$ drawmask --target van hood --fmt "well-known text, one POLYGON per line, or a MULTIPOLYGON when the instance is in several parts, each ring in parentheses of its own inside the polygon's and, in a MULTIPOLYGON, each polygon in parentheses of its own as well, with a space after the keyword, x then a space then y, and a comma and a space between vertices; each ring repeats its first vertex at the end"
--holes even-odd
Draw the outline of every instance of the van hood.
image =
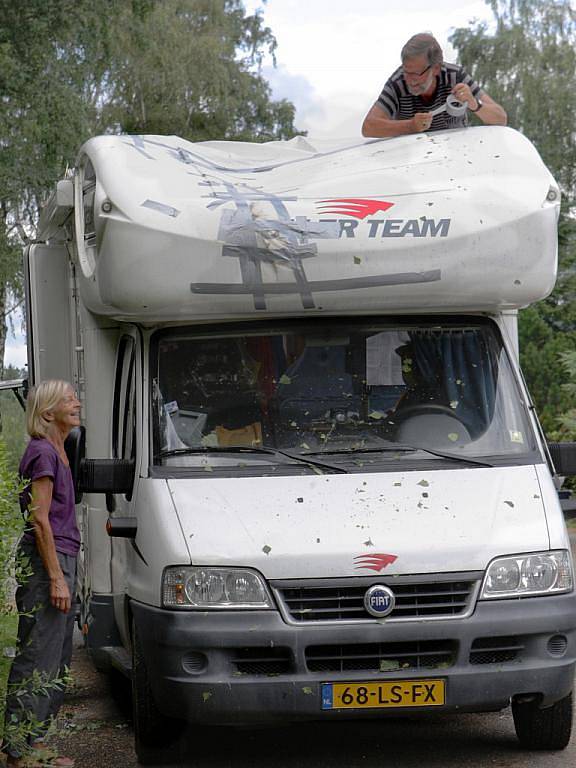
POLYGON ((495 556, 548 549, 550 545, 544 507, 535 466, 477 468, 342 475, 240 478, 172 479, 167 481, 188 547, 192 564, 253 567, 270 579, 357 576, 378 574, 403 574, 483 570, 495 556))

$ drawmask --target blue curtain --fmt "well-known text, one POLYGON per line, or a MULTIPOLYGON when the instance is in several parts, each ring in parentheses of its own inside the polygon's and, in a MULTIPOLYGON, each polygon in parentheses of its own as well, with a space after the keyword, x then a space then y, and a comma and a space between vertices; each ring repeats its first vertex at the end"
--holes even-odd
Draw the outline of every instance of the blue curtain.
POLYGON ((498 353, 487 334, 480 329, 437 333, 413 331, 409 333, 413 350, 413 364, 417 369, 416 374, 432 387, 438 387, 438 402, 451 408, 456 416, 464 423, 474 440, 485 432, 492 420, 495 406, 498 371, 498 353))

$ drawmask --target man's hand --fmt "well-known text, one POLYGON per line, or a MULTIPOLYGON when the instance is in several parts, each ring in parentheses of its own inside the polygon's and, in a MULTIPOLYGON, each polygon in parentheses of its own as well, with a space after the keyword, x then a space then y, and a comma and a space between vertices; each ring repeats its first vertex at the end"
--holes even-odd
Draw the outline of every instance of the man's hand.
POLYGON ((421 132, 425 131, 429 129, 431 125, 433 117, 430 113, 424 112, 426 113, 416 113, 411 120, 414 128, 414 132, 421 132))
POLYGON ((469 86, 464 83, 458 83, 453 87, 452 92, 455 98, 462 103, 466 103, 470 109, 475 110, 478 106, 477 100, 472 93, 469 86))
POLYGON ((63 575, 52 579, 50 585, 50 599, 51 603, 56 609, 66 613, 71 609, 71 597, 69 589, 65 579, 63 575))

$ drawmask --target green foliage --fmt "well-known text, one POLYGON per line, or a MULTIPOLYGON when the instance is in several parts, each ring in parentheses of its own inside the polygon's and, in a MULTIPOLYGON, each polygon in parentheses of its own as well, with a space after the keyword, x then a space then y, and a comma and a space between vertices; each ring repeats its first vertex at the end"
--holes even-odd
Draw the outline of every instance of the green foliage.
POLYGON ((13 648, 15 647, 18 619, 16 613, 9 614, 0 612, 0 739, 2 734, 3 722, 3 716, 2 704, 5 700, 5 694, 10 667, 12 659, 3 649, 13 648))
MULTIPOLYGON (((18 617, 13 595, 16 584, 25 582, 30 574, 29 563, 15 556, 17 543, 23 531, 24 521, 18 505, 18 495, 22 488, 16 472, 12 470, 5 445, 0 440, 0 529, 2 533, 0 540, 0 730, 4 725, 4 717, 6 701, 5 692, 10 694, 18 702, 31 694, 45 697, 51 690, 64 688, 69 680, 69 672, 55 678, 35 670, 30 677, 8 691, 7 682, 11 661, 10 657, 4 655, 4 648, 16 648, 16 637, 18 617)), ((38 724, 32 714, 26 711, 22 703, 23 712, 7 724, 5 732, 0 731, 0 739, 4 736, 9 736, 10 743, 24 754, 28 751, 28 736, 36 732, 38 724)))
MULTIPOLYGON (((15 750, 24 755, 30 754, 29 737, 40 732, 44 733, 43 724, 37 719, 33 713, 26 710, 26 701, 31 696, 48 696, 51 692, 65 689, 71 680, 69 669, 65 669, 64 674, 58 677, 51 677, 48 673, 35 670, 29 678, 17 684, 7 686, 7 692, 16 704, 17 712, 13 712, 11 717, 5 725, 3 736, 15 750)), ((57 723, 52 719, 45 735, 45 739, 57 731, 57 723)), ((0 704, 0 713, 1 723, 5 721, 5 698, 0 704)), ((37 759, 41 758, 39 751, 37 759)))
POLYGON ((16 471, 27 442, 27 437, 25 421, 25 413, 20 404, 16 399, 13 393, 8 391, 2 391, 0 394, 0 436, 5 445, 9 470, 16 471))
POLYGON ((576 336, 572 333, 565 333, 555 330, 545 319, 537 306, 524 310, 520 313, 519 334, 522 367, 543 428, 549 439, 561 439, 560 418, 562 413, 571 407, 575 398, 565 389, 569 374, 558 362, 564 354, 576 350, 576 336))
POLYGON ((272 102, 268 85, 254 68, 259 66, 266 50, 273 54, 276 44, 270 28, 264 27, 260 15, 246 16, 241 0, 164 0, 160 2, 139 3, 137 12, 126 3, 112 34, 110 65, 109 99, 103 111, 105 123, 129 133, 175 134, 191 140, 226 139, 254 140, 292 137, 295 133, 293 125, 294 108, 288 101, 272 102))
POLYGON ((496 26, 494 33, 489 32, 486 22, 455 30, 451 39, 463 64, 471 70, 490 95, 502 104, 507 111, 510 125, 527 135, 538 148, 545 162, 551 169, 572 203, 576 180, 576 144, 573 132, 576 121, 576 90, 566 85, 576 82, 576 19, 569 0, 485 0, 492 8, 496 26))
POLYGON ((562 386, 565 393, 570 400, 570 405, 565 411, 560 418, 560 425, 562 437, 567 440, 576 441, 576 351, 563 352, 560 356, 563 367, 568 377, 568 382, 562 386))
POLYGON ((0 0, 0 141, 3 149, 0 155, 0 363, 3 356, 3 319, 5 299, 22 300, 21 250, 36 225, 40 203, 68 165, 73 165, 80 145, 93 134, 112 132, 176 134, 192 140, 216 139, 265 140, 295 136, 293 105, 287 101, 273 101, 267 84, 258 72, 264 54, 274 51, 277 42, 258 14, 247 16, 240 0, 25 0, 0 0))
POLYGON ((2 533, 0 540, 0 728, 2 725, 5 699, 4 695, 11 659, 4 656, 3 649, 16 647, 17 615, 13 598, 13 594, 17 577, 23 575, 23 568, 14 562, 14 554, 17 541, 23 529, 23 519, 17 503, 19 487, 17 476, 10 468, 5 445, 0 440, 0 529, 2 533))
POLYGON ((18 503, 18 494, 20 487, 17 475, 10 467, 7 451, 4 443, 0 440, 0 529, 2 533, 0 540, 0 614, 12 611, 12 601, 11 597, 15 581, 18 574, 15 570, 21 567, 14 565, 14 553, 16 543, 23 530, 23 520, 18 503))
MULTIPOLYGON (((27 441, 25 412, 21 404, 11 390, 0 391, 0 438, 6 447, 8 466, 10 471, 16 472, 27 441)), ((4 367, 2 379, 6 381, 20 380, 26 377, 26 371, 11 365, 4 367)))
MULTIPOLYGON (((46 196, 46 191, 74 157, 77 148, 98 126, 97 94, 92 86, 103 79, 103 26, 98 14, 98 3, 85 0, 0 0, 0 92, 0 138, 2 145, 0 156, 0 330, 5 331, 4 305, 23 300, 22 247, 32 232, 37 218, 40 201, 46 196)), ((4 334, 0 332, 0 363, 4 352, 4 334)))
POLYGON ((493 10, 495 26, 493 30, 484 22, 455 30, 451 38, 460 60, 491 96, 505 107, 511 126, 524 133, 535 145, 561 187, 563 196, 559 227, 559 272, 555 290, 546 300, 520 313, 519 322, 521 364, 543 426, 549 437, 557 437, 562 412, 570 407, 571 397, 564 387, 568 380, 568 372, 560 362, 560 355, 576 348, 576 222, 574 217, 576 202, 576 90, 571 86, 576 80, 576 17, 568 0, 485 0, 493 10))

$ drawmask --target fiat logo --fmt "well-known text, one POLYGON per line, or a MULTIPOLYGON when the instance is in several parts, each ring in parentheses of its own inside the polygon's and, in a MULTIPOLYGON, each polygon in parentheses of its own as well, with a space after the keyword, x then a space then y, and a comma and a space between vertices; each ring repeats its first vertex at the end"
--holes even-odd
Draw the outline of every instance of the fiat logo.
POLYGON ((364 596, 364 606, 368 613, 375 617, 380 618, 388 616, 394 609, 396 600, 394 594, 391 589, 384 585, 372 585, 366 592, 364 596))

